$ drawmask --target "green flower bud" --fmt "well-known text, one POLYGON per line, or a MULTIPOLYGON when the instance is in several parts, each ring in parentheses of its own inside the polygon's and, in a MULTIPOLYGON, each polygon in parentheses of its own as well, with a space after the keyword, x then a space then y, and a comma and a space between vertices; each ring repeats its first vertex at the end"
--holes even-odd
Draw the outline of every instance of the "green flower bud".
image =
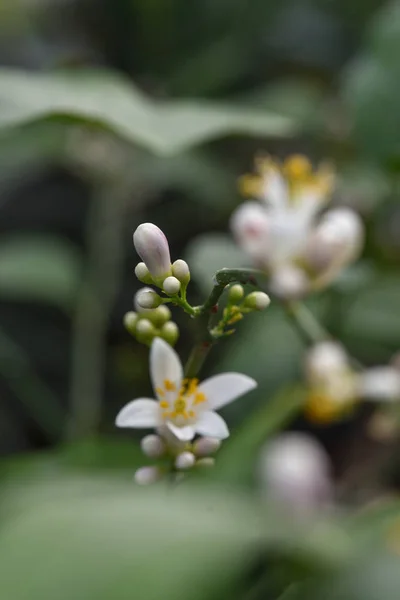
POLYGON ((153 324, 156 328, 160 328, 171 319, 171 312, 169 308, 165 305, 161 305, 153 310, 146 312, 146 316, 153 324))
POLYGON ((228 298, 230 303, 233 304, 237 304, 243 299, 244 295, 244 290, 243 286, 239 284, 236 284, 231 287, 230 286, 228 298))
POLYGON ((156 331, 150 320, 146 318, 142 318, 137 322, 135 334, 138 341, 145 344, 150 344, 155 336, 156 335, 156 331))
POLYGON ((175 322, 170 321, 165 323, 161 329, 160 333, 160 337, 161 337, 172 346, 175 344, 179 336, 179 329, 175 322))
POLYGON ((135 335, 136 333, 136 325, 138 321, 138 317, 137 313, 133 311, 129 311, 124 315, 123 319, 123 323, 125 328, 130 334, 135 335))

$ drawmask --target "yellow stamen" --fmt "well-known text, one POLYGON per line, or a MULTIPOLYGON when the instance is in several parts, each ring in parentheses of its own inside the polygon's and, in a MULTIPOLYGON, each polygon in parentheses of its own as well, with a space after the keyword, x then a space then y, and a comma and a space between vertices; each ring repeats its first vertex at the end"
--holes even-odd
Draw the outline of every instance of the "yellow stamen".
POLYGON ((164 382, 164 386, 167 391, 176 391, 176 385, 168 379, 167 378, 164 382))
POLYGON ((161 396, 161 397, 165 396, 165 393, 163 389, 159 387, 157 387, 156 390, 157 395, 161 396))
POLYGON ((206 401, 206 397, 204 393, 199 392, 195 394, 194 405, 196 405, 202 403, 206 401))
POLYGON ((312 176, 312 166, 309 160, 305 156, 301 155, 292 155, 285 160, 283 167, 283 171, 287 177, 291 180, 305 180, 312 176))
POLYGON ((166 401, 164 400, 160 402, 160 407, 163 409, 168 409, 169 407, 169 403, 166 401))

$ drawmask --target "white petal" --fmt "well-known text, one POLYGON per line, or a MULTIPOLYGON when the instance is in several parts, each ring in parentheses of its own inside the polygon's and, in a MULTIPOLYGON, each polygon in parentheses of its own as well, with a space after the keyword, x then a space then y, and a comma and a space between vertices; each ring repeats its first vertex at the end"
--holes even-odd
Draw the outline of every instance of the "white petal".
POLYGON ((205 394, 210 409, 217 410, 231 402, 240 396, 255 388, 257 384, 255 380, 245 375, 238 373, 226 373, 217 375, 203 381, 198 387, 198 391, 205 394))
POLYGON ((166 424, 168 428, 174 435, 178 440, 183 441, 189 441, 194 438, 195 432, 192 426, 187 426, 179 427, 169 421, 166 424))
POLYGON ((130 402, 121 409, 116 418, 116 425, 119 427, 143 428, 156 427, 160 424, 160 415, 158 402, 152 399, 140 398, 130 402))
POLYGON ((198 420, 195 426, 196 432, 201 435, 213 437, 219 439, 226 439, 229 435, 229 431, 226 423, 222 417, 213 411, 205 411, 200 415, 198 420))
POLYGON ((387 366, 380 367, 374 367, 366 370, 360 377, 360 394, 365 400, 388 401, 400 399, 400 372, 393 367, 387 366))
POLYGON ((156 388, 164 388, 164 380, 168 380, 176 385, 177 390, 180 390, 183 373, 183 369, 179 358, 177 354, 167 342, 157 336, 152 343, 150 354, 150 371, 153 388, 156 392, 156 388))
POLYGON ((262 199, 268 204, 276 209, 284 208, 288 201, 288 189, 286 181, 278 170, 274 169, 270 169, 264 180, 262 199))

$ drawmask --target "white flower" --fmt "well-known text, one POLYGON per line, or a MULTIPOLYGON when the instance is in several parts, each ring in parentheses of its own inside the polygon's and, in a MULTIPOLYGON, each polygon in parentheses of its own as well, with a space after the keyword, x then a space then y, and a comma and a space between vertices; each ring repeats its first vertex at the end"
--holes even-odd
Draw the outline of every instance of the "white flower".
POLYGON ((151 223, 143 223, 137 227, 133 235, 133 241, 136 251, 142 259, 149 272, 156 282, 164 279, 171 274, 171 262, 168 241, 164 233, 155 225, 151 223))
POLYGON ((164 341, 160 338, 155 338, 151 346, 150 359, 150 372, 154 391, 158 400, 146 398, 139 398, 128 403, 118 414, 116 420, 116 425, 120 427, 145 428, 161 428, 166 427, 178 439, 184 441, 190 441, 196 434, 223 439, 229 436, 228 428, 224 420, 215 411, 221 408, 247 392, 255 388, 257 384, 251 377, 238 373, 226 373, 214 376, 199 384, 197 379, 184 380, 182 365, 176 352, 164 341))
POLYGON ((241 187, 244 195, 260 200, 247 202, 236 210, 231 219, 231 228, 237 241, 250 256, 256 265, 274 275, 274 284, 279 294, 286 297, 303 294, 317 285, 326 285, 346 263, 355 258, 362 245, 363 228, 360 220, 351 209, 336 209, 327 213, 318 226, 318 213, 325 204, 331 192, 333 181, 332 171, 324 166, 313 172, 311 164, 304 156, 291 156, 281 166, 269 159, 260 160, 256 163, 257 175, 248 175, 242 178, 241 187), (282 279, 278 275, 282 269, 293 270, 282 279), (298 269, 295 275, 293 269, 298 269))

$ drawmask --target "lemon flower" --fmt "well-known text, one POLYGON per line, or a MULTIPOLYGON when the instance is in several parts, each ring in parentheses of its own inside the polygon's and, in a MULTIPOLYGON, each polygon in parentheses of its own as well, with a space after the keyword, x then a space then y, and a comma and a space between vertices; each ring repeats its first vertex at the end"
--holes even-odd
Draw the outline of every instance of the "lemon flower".
POLYGON ((232 215, 231 228, 236 240, 258 267, 268 272, 271 278, 271 288, 279 297, 294 297, 302 295, 313 289, 320 288, 328 284, 344 266, 356 258, 363 243, 363 225, 357 214, 349 208, 338 208, 330 210, 320 219, 317 214, 325 207, 332 190, 334 179, 332 170, 326 165, 314 171, 310 162, 304 156, 291 156, 281 165, 268 158, 256 160, 256 174, 242 177, 240 183, 241 192, 252 200, 241 205, 232 215))
POLYGON ((248 376, 238 373, 227 373, 216 375, 200 383, 195 379, 184 379, 182 365, 176 352, 164 341, 157 336, 152 343, 150 354, 150 371, 153 388, 157 399, 143 398, 135 399, 122 408, 115 420, 118 427, 168 429, 178 440, 187 441, 193 439, 196 434, 222 439, 230 436, 226 422, 216 411, 257 386, 256 382, 248 376))

